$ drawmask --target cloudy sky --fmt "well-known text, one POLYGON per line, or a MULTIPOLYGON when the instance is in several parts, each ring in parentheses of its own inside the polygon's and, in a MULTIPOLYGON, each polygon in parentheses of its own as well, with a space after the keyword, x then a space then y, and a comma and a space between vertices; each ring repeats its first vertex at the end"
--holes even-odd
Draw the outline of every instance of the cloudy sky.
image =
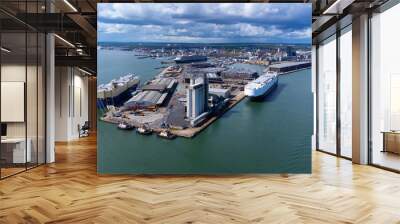
POLYGON ((99 3, 98 8, 98 38, 100 42, 106 41, 123 42, 164 42, 215 43, 240 42, 251 43, 311 43, 311 4, 294 4, 248 3, 240 4, 236 3, 210 4, 192 3, 188 4, 144 3, 99 3))

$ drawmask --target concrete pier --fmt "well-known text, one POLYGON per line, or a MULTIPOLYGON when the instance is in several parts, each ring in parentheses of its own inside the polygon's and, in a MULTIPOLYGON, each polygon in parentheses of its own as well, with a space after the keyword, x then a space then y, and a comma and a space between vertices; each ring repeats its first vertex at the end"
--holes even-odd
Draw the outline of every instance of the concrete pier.
MULTIPOLYGON (((188 88, 183 75, 184 70, 181 66, 178 70, 170 66, 161 71, 155 78, 156 79, 165 78, 166 73, 174 73, 174 79, 179 80, 177 85, 181 85, 180 92, 175 92, 176 98, 172 97, 168 104, 171 104, 155 107, 152 111, 147 108, 137 108, 132 110, 127 107, 123 108, 113 108, 104 114, 105 115, 99 119, 102 121, 115 124, 124 123, 128 124, 137 128, 146 125, 152 132, 159 133, 165 130, 165 125, 167 120, 170 116, 171 110, 168 108, 176 108, 176 105, 182 103, 177 100, 182 97, 187 88, 188 88)), ((238 103, 244 98, 243 85, 243 81, 236 83, 231 80, 227 80, 224 87, 219 88, 225 88, 228 86, 234 89, 234 93, 230 94, 230 98, 226 97, 225 99, 229 99, 221 110, 219 108, 217 113, 210 115, 198 124, 188 124, 187 116, 189 119, 193 119, 193 117, 183 115, 177 119, 182 119, 182 122, 176 122, 173 118, 169 124, 173 124, 167 129, 173 134, 180 137, 192 138, 211 124, 226 112, 238 103), (193 125, 196 127, 191 127, 193 125)), ((204 103, 208 102, 208 94, 204 94, 207 100, 203 100, 204 103)), ((204 110, 200 110, 199 114, 205 111, 204 110)), ((208 89, 208 79, 207 82, 206 89, 208 89)), ((197 113, 195 117, 200 116, 197 113)), ((148 99, 146 102, 150 102, 148 99)))
POLYGON ((240 93, 231 99, 230 99, 226 108, 221 112, 219 114, 212 117, 208 118, 206 122, 197 127, 192 128, 188 128, 180 130, 170 130, 172 134, 174 134, 181 137, 191 138, 195 136, 215 121, 226 112, 232 108, 237 104, 243 99, 245 98, 244 92, 240 92, 240 93))
MULTIPOLYGON (((192 138, 210 125, 226 112, 228 111, 236 105, 242 100, 246 97, 242 91, 228 101, 228 104, 226 108, 217 115, 211 117, 207 119, 204 123, 197 127, 182 129, 169 129, 171 133, 179 137, 192 138)), ((135 123, 130 119, 122 117, 106 116, 101 118, 100 119, 100 120, 111 123, 118 124, 123 122, 135 126, 136 128, 142 125, 135 123)), ((166 129, 159 128, 155 128, 151 130, 154 131, 152 132, 158 133, 166 129)))

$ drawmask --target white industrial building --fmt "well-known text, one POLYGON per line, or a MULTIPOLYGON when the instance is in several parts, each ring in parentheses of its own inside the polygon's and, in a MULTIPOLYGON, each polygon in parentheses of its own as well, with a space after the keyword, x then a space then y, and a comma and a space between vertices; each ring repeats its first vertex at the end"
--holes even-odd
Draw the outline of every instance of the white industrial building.
POLYGON ((203 75, 203 77, 193 78, 190 79, 190 83, 187 91, 186 110, 187 108, 186 114, 187 118, 191 121, 192 126, 195 126, 201 119, 198 118, 203 118, 207 113, 208 109, 208 80, 206 75, 203 75))
POLYGON ((214 88, 209 88, 209 94, 212 95, 219 96, 217 97, 229 98, 231 93, 230 90, 230 89, 214 88))

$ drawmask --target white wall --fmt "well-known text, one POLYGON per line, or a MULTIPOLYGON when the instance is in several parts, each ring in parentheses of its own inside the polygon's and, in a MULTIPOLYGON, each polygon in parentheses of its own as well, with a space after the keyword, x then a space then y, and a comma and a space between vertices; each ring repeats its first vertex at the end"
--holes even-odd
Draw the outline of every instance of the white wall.
POLYGON ((316 119, 316 90, 316 77, 317 73, 316 66, 316 52, 317 50, 315 45, 313 45, 312 48, 312 80, 311 78, 312 85, 311 85, 313 96, 313 127, 312 144, 312 150, 316 150, 316 126, 317 128, 316 119))
POLYGON ((318 148, 327 152, 336 153, 336 83, 336 41, 335 36, 329 39, 325 42, 320 44, 318 50, 318 92, 319 90, 318 99, 318 127, 318 148))
POLYGON ((344 33, 340 36, 340 86, 340 131, 341 155, 351 158, 352 156, 352 32, 350 29, 348 32, 344 33))
POLYGON ((56 67, 55 98, 55 141, 68 141, 79 138, 78 125, 83 125, 85 121, 88 121, 88 77, 75 68, 69 67, 56 67))
MULTIPOLYGON (((45 80, 46 84, 45 88, 46 88, 46 122, 46 163, 50 163, 55 162, 55 41, 54 34, 50 33, 46 35, 46 75, 45 80)), ((50 0, 46 2, 48 8, 52 12, 54 9, 53 4, 50 4, 50 0)))
POLYGON ((352 103, 352 156, 352 162, 360 164, 368 164, 368 15, 364 14, 356 18, 353 18, 352 29, 352 103))
POLYGON ((68 134, 69 130, 68 121, 69 113, 68 109, 69 105, 68 103, 69 99, 68 90, 70 82, 69 71, 68 67, 56 67, 55 70, 55 141, 64 141, 68 140, 68 134))
POLYGON ((372 88, 371 92, 372 102, 372 136, 373 150, 379 153, 383 146, 383 139, 381 131, 400 130, 400 66, 398 54, 400 50, 399 40, 400 34, 397 29, 400 18, 400 3, 384 12, 373 16, 371 21, 372 37, 372 75, 372 88))
MULTIPOLYGON (((24 63, 24 65, 12 64, 6 64, 1 66, 1 81, 16 81, 25 82, 26 68, 24 63)), ((9 122, 11 123, 7 123, 7 136, 10 137, 25 137, 25 122, 9 122)), ((6 108, 0 108, 3 110, 6 108)))
MULTIPOLYGON (((28 66, 17 64, 4 64, 1 68, 1 81, 8 82, 22 82, 26 83, 26 70, 28 73, 27 102, 27 106, 28 138, 32 128, 35 132, 35 136, 36 138, 36 133, 37 113, 36 115, 37 99, 36 90, 37 80, 32 78, 32 73, 36 78, 36 66, 28 66)), ((25 137, 25 128, 26 122, 8 122, 7 133, 9 137, 25 137)), ((39 107, 43 106, 40 103, 39 107)), ((7 108, 2 108, 3 111, 7 108)), ((38 137, 43 137, 42 135, 38 137)), ((21 109, 24 110, 24 108, 21 109)))
MULTIPOLYGON (((1 82, 22 82, 26 85, 26 108, 24 101, 22 107, 14 108, 14 110, 22 110, 18 112, 20 113, 26 114, 27 117, 20 122, 7 122, 7 137, 12 138, 24 138, 25 134, 29 140, 32 158, 32 162, 36 162, 37 157, 40 163, 44 163, 45 138, 44 140, 45 131, 44 128, 45 124, 44 115, 44 79, 43 81, 44 75, 42 72, 42 68, 36 66, 14 63, 6 63, 1 66, 1 82)), ((13 113, 12 108, 6 107, 2 107, 1 109, 3 113, 13 113)), ((24 95, 25 91, 23 88, 19 93, 24 95)), ((2 98, 8 96, 2 95, 2 98)), ((4 94, 3 89, 2 92, 4 94)))
POLYGON ((73 91, 74 96, 72 96, 74 101, 73 103, 74 107, 72 109, 72 116, 71 125, 72 129, 71 131, 73 138, 77 138, 79 134, 77 126, 79 125, 83 125, 85 121, 88 121, 88 77, 86 76, 82 76, 80 72, 79 75, 75 75, 77 70, 75 70, 74 81, 73 85, 74 87, 74 93, 73 91))

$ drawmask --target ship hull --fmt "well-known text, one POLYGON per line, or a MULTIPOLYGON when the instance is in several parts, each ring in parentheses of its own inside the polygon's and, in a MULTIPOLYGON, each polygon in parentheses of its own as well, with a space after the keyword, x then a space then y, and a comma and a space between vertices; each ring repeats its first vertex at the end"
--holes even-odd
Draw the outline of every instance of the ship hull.
POLYGON ((131 94, 137 89, 138 85, 139 84, 137 84, 133 86, 120 93, 119 95, 112 97, 101 98, 97 98, 97 106, 98 108, 102 108, 109 105, 118 106, 120 106, 124 104, 124 102, 128 100, 128 99, 133 96, 131 94))
POLYGON ((257 101, 262 100, 268 95, 277 87, 278 83, 279 82, 275 82, 271 87, 262 94, 260 95, 249 96, 249 99, 253 101, 257 101))
POLYGON ((278 79, 276 79, 271 85, 265 88, 261 89, 245 89, 244 94, 252 100, 257 100, 262 99, 272 92, 277 86, 278 84, 278 79))
POLYGON ((207 61, 207 59, 200 59, 198 60, 176 60, 174 61, 178 64, 190 63, 195 62, 200 62, 207 61))
POLYGON ((198 62, 202 62, 207 61, 207 57, 203 56, 193 57, 187 56, 189 57, 174 59, 175 63, 180 64, 187 63, 198 62))

